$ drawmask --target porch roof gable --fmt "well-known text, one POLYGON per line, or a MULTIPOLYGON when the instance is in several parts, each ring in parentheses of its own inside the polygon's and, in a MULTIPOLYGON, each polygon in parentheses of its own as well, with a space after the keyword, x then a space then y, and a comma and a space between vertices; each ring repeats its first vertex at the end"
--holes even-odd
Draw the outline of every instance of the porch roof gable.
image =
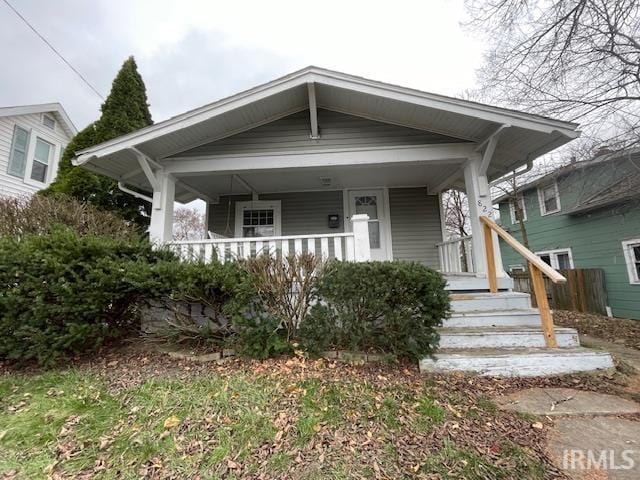
MULTIPOLYGON (((579 136, 578 125, 545 117, 402 87, 329 70, 311 66, 262 85, 176 116, 132 133, 77 152, 74 163, 121 180, 138 164, 130 149, 136 149, 161 165, 164 159, 201 145, 239 133, 313 107, 358 116, 372 120, 428 131, 473 142, 481 149, 497 129, 507 125, 495 149, 488 173, 495 178, 579 136)), ((314 126, 311 118, 310 130, 313 136, 314 126)))

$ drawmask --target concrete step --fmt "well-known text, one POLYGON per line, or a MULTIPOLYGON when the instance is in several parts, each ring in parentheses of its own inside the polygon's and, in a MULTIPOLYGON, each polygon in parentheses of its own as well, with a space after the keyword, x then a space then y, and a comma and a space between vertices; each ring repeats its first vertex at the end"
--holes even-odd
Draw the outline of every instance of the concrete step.
MULTIPOLYGON (((440 339, 439 347, 445 349, 505 348, 542 348, 546 345, 544 336, 541 326, 536 327, 518 326, 516 327, 478 327, 456 328, 439 328, 440 339)), ((577 330, 570 328, 562 328, 556 327, 555 331, 558 348, 571 348, 580 346, 577 330)))
POLYGON ((450 294, 452 311, 455 313, 478 311, 512 310, 519 309, 531 309, 530 295, 525 293, 515 292, 500 292, 496 294, 486 293, 454 293, 450 294))
POLYGON ((535 376, 556 375, 590 371, 602 369, 610 369, 614 367, 613 361, 609 353, 583 348, 561 349, 530 348, 526 349, 485 349, 457 351, 443 349, 438 351, 433 357, 423 358, 419 363, 421 373, 458 371, 471 372, 486 376, 535 376))
MULTIPOLYGON (((467 291, 488 291, 489 287, 487 277, 479 277, 475 274, 467 273, 443 273, 447 281, 446 289, 450 291, 462 292, 467 291)), ((498 277, 498 290, 512 290, 514 284, 513 279, 509 277, 498 277)))
POLYGON ((456 327, 463 328, 467 327, 516 326, 530 326, 534 327, 542 325, 538 309, 517 309, 514 310, 476 311, 453 313, 450 318, 443 320, 443 327, 453 328, 456 327))

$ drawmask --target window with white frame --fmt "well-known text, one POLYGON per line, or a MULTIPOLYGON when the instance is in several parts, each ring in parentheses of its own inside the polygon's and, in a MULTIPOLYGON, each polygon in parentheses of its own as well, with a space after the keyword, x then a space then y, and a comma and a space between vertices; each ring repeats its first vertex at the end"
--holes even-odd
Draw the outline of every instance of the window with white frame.
POLYGON ((631 284, 640 284, 640 238, 632 239, 633 240, 623 241, 622 244, 623 250, 628 271, 629 280, 631 284))
POLYGON ((557 183, 553 181, 553 183, 542 186, 538 188, 538 195, 541 214, 542 216, 558 212, 561 210, 559 193, 557 183))
POLYGON ((54 149, 52 144, 38 137, 36 141, 30 176, 31 179, 39 182, 46 182, 48 170, 54 149))
POLYGON ((571 249, 568 249, 562 249, 543 251, 535 252, 537 256, 550 266, 557 270, 564 269, 573 269, 573 261, 571 249))
POLYGON ((281 210, 280 201, 250 201, 246 202, 236 202, 236 220, 235 237, 262 237, 279 236, 281 233, 281 210))
POLYGON ((21 178, 25 183, 44 184, 48 182, 51 170, 55 165, 54 159, 56 152, 62 152, 61 145, 54 143, 56 141, 43 132, 36 133, 32 129, 28 129, 16 124, 14 128, 7 171, 11 175, 21 178))
POLYGON ((518 223, 520 219, 518 217, 518 209, 516 209, 516 201, 522 214, 522 220, 525 221, 527 220, 527 216, 524 197, 521 193, 514 198, 509 201, 511 217, 511 223, 514 224, 518 223))

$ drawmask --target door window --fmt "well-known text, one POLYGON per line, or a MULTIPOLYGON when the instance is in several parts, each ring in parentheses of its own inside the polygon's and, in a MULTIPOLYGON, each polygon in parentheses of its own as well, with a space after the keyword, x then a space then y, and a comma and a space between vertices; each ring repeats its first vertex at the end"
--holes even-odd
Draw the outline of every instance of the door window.
POLYGON ((378 200, 376 195, 364 195, 362 196, 355 196, 355 214, 367 214, 369 217, 368 227, 369 225, 369 236, 370 248, 377 249, 381 247, 380 236, 380 224, 378 212, 378 200))

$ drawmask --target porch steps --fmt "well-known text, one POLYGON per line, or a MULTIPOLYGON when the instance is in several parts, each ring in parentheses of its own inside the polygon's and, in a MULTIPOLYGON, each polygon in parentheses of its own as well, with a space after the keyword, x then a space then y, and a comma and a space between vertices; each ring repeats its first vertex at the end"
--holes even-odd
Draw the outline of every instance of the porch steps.
MULTIPOLYGON (((545 348, 545 338, 541 327, 525 326, 518 326, 498 327, 486 326, 484 327, 465 327, 443 328, 439 329, 440 337, 439 348, 448 349, 454 348, 465 349, 490 348, 545 348)), ((577 330, 570 328, 555 328, 555 332, 558 348, 580 347, 577 330)))
POLYGON ((444 320, 443 327, 448 328, 453 328, 458 327, 462 328, 469 327, 506 327, 521 326, 540 327, 540 319, 538 309, 528 309, 501 310, 485 311, 467 311, 452 314, 450 318, 444 320))
POLYGON ((581 348, 577 330, 570 328, 555 327, 555 331, 558 348, 545 348, 545 339, 538 310, 531 307, 530 295, 509 290, 502 290, 495 294, 488 293, 486 278, 470 279, 468 275, 462 276, 457 275, 453 278, 447 276, 452 308, 452 315, 443 322, 443 327, 439 328, 440 340, 439 348, 432 356, 423 358, 419 363, 421 372, 467 371, 489 376, 537 376, 563 374, 613 368, 613 361, 609 353, 581 348))
POLYGON ((459 371, 472 372, 485 376, 534 376, 557 375, 613 368, 613 362, 609 353, 580 347, 576 347, 569 349, 526 348, 504 349, 469 349, 459 350, 441 349, 435 354, 436 360, 426 357, 420 361, 420 371, 425 372, 448 372, 459 371))

